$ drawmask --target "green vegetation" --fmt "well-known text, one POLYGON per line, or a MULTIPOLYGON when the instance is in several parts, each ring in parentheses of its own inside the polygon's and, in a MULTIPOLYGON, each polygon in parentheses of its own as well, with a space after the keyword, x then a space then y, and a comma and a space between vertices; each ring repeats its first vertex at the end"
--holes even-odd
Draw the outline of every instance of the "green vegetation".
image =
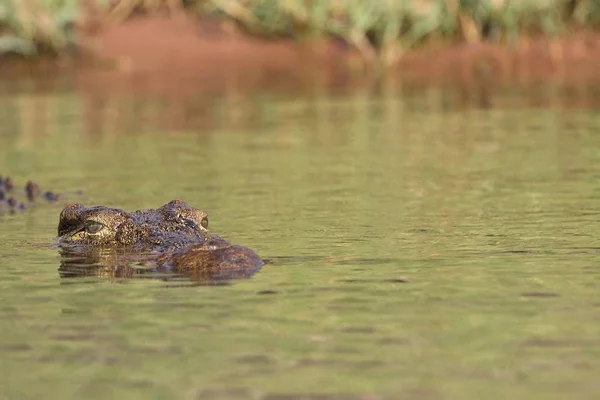
MULTIPOLYGON (((269 37, 287 37, 303 41, 326 37, 335 37, 358 49, 368 62, 379 60, 387 64, 393 63, 408 49, 419 43, 434 41, 462 41, 473 42, 489 40, 510 44, 525 36, 540 34, 555 37, 578 28, 596 29, 600 24, 600 0, 334 0, 95 0, 89 0, 104 14, 104 22, 108 24, 119 23, 136 14, 160 12, 202 14, 235 21, 249 33, 269 37)), ((38 48, 51 49, 59 53, 74 42, 73 22, 84 16, 77 0, 0 0, 0 25, 5 34, 0 39, 0 52, 12 51, 23 54, 35 54, 38 48)))
POLYGON ((239 22, 251 32, 266 35, 275 34, 296 37, 317 37, 325 35, 339 38, 356 47, 367 61, 378 59, 386 63, 394 63, 407 48, 428 41, 453 41, 460 40, 470 42, 489 40, 511 43, 526 35, 541 34, 553 37, 578 27, 596 27, 600 21, 600 2, 596 0, 385 0, 378 1, 362 0, 314 0, 310 1, 298 0, 211 0, 212 9, 239 22))
POLYGON ((46 52, 56 54, 74 47, 76 37, 74 28, 76 20, 82 15, 79 8, 80 0, 0 0, 0 54, 12 53, 27 56, 31 56, 46 52))

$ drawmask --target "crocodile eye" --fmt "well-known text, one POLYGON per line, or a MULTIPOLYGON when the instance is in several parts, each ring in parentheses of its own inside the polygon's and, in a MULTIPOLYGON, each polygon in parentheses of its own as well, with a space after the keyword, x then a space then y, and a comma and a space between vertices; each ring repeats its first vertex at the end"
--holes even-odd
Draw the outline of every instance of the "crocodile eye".
POLYGON ((98 233, 102 228, 103 230, 104 225, 98 222, 90 220, 91 221, 86 221, 85 225, 85 229, 87 233, 93 234, 98 233))
POLYGON ((198 228, 197 224, 192 220, 188 219, 185 219, 184 221, 185 225, 186 225, 191 228, 197 230, 198 228))
POLYGON ((209 218, 205 217, 201 220, 201 226, 205 228, 208 228, 208 219, 209 218))

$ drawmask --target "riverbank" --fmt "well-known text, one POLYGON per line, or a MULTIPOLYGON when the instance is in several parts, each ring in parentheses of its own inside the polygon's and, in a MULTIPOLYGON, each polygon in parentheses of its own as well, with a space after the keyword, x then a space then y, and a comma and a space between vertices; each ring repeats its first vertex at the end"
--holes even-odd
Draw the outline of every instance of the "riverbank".
POLYGON ((293 35, 265 35, 233 19, 192 12, 175 7, 157 12, 142 12, 120 13, 121 19, 107 23, 107 14, 88 9, 73 27, 77 41, 77 50, 52 57, 4 58, 0 64, 0 79, 22 75, 42 77, 66 73, 75 76, 80 85, 89 90, 109 90, 116 85, 131 90, 141 90, 182 95, 202 87, 209 91, 238 90, 288 85, 295 90, 316 85, 328 88, 345 87, 366 82, 397 81, 418 85, 469 85, 475 83, 490 85, 514 82, 531 83, 552 81, 568 85, 577 85, 600 79, 600 34, 592 26, 574 25, 559 36, 550 36, 541 32, 524 35, 513 43, 491 37, 481 37, 482 27, 470 25, 462 18, 461 37, 453 38, 431 35, 425 42, 406 49, 393 63, 372 62, 366 51, 344 37, 332 35, 312 36, 309 41, 293 35))
MULTIPOLYGON (((156 89, 183 81, 183 85, 172 90, 185 90, 185 80, 206 77, 206 86, 236 85, 241 88, 272 83, 294 85, 319 81, 326 86, 342 86, 381 76, 380 71, 365 63, 361 55, 353 48, 333 39, 302 43, 289 39, 267 39, 251 36, 215 21, 209 20, 200 21, 185 15, 134 18, 105 30, 84 30, 80 32, 82 51, 82 57, 28 61, 14 60, 3 65, 3 75, 73 72, 82 77, 94 77, 102 87, 103 78, 121 77, 126 80, 138 76, 154 76, 156 89)), ((600 79, 600 34, 592 31, 579 31, 554 41, 542 36, 521 41, 516 46, 505 46, 487 42, 473 43, 440 43, 414 49, 406 53, 397 64, 386 71, 386 79, 407 81, 417 84, 466 84, 483 81, 532 83, 553 80, 567 84, 579 84, 586 81, 600 79)))

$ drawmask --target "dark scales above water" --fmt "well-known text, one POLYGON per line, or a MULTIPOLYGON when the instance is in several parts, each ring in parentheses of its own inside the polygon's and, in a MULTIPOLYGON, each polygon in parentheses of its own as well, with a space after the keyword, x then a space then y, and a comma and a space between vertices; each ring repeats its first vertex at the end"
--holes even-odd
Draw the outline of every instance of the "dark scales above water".
POLYGON ((166 274, 165 276, 184 276, 201 283, 214 283, 218 281, 251 277, 265 263, 250 249, 232 244, 208 231, 208 217, 207 212, 191 207, 181 200, 174 200, 159 208, 132 212, 102 206, 86 207, 79 204, 71 204, 65 207, 61 213, 58 227, 59 243, 62 259, 59 271, 63 277, 86 276, 132 277, 152 273, 166 274))
POLYGON ((40 188, 38 184, 30 180, 26 184, 23 188, 18 188, 10 177, 5 178, 0 175, 0 214, 9 213, 15 213, 19 211, 22 211, 34 205, 40 200, 47 202, 53 203, 60 199, 60 195, 50 191, 43 192, 40 188))

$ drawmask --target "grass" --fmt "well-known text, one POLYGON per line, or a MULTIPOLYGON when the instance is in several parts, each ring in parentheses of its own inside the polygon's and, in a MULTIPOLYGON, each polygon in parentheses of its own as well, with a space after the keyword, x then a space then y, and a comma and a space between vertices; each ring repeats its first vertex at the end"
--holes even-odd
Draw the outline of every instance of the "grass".
POLYGON ((263 35, 281 35, 299 38, 326 36, 337 37, 357 48, 368 62, 379 60, 386 64, 394 63, 408 49, 418 44, 433 40, 476 42, 490 40, 511 44, 524 37, 539 34, 553 38, 579 27, 597 28, 600 20, 600 2, 595 0, 408 0, 256 0, 214 0, 207 2, 210 10, 237 21, 252 33, 263 35))
POLYGON ((76 37, 74 27, 77 19, 80 15, 79 0, 0 0, 0 54, 17 54, 25 56, 33 56, 45 53, 58 54, 74 47, 76 43, 76 37))
MULTIPOLYGON (((286 37, 301 41, 306 41, 326 37, 335 37, 356 48, 368 63, 382 63, 387 65, 395 63, 408 48, 430 41, 462 41, 471 43, 486 40, 509 44, 515 43, 526 36, 539 35, 555 38, 572 30, 581 28, 596 29, 600 26, 600 0, 96 0, 95 4, 103 10, 106 24, 119 23, 136 14, 168 11, 172 14, 183 12, 215 16, 227 20, 233 20, 249 33, 266 37, 286 37)), ((0 0, 0 26, 5 33, 0 38, 0 52, 12 51, 28 55, 36 54, 40 48, 49 49, 59 54, 76 41, 72 27, 75 21, 83 16, 76 0, 0 0)))

